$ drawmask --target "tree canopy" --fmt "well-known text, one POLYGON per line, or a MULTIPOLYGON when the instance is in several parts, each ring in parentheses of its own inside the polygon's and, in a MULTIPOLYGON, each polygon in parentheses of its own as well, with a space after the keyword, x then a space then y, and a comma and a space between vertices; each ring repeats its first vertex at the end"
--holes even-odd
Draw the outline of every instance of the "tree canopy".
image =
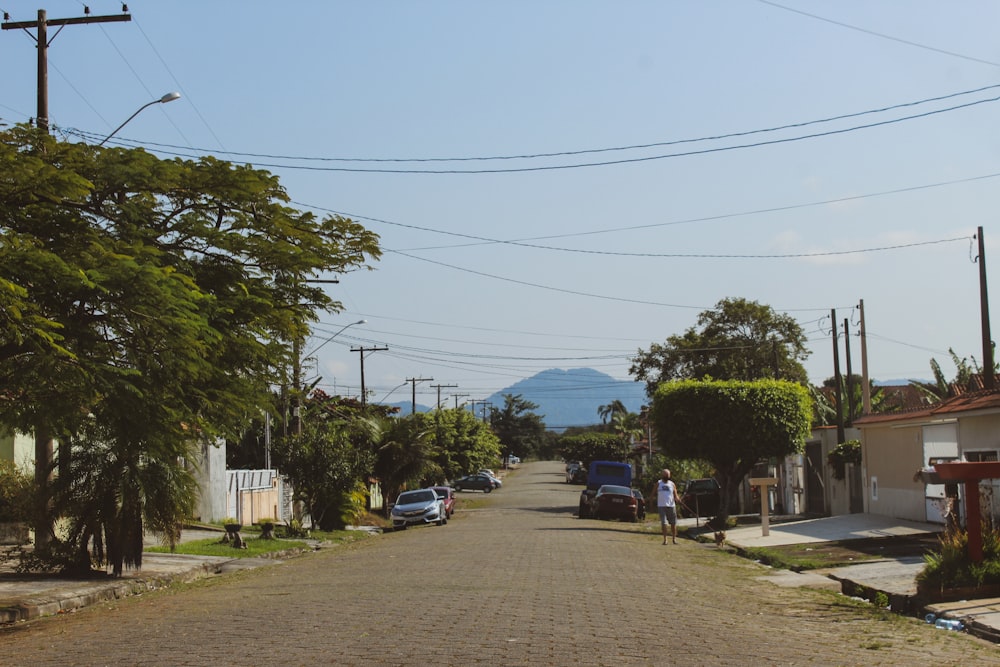
MULTIPOLYGON (((336 216, 321 218, 293 209, 277 178, 267 172, 210 158, 161 160, 141 149, 104 148, 58 141, 33 128, 19 127, 0 132, 0 344, 0 426, 35 434, 37 469, 47 469, 46 443, 55 438, 69 443, 93 418, 107 441, 138 453, 150 448, 159 461, 185 455, 187 440, 239 434, 247 421, 269 403, 271 388, 292 364, 296 340, 303 340, 321 312, 338 312, 342 306, 309 280, 327 273, 342 273, 364 267, 380 255, 376 235, 349 219, 336 216)), ((66 467, 71 447, 61 450, 66 467)), ((37 525, 39 541, 49 531, 37 525)))
POLYGON ((559 439, 559 450, 564 459, 568 461, 580 461, 587 467, 593 460, 601 460, 627 462, 632 449, 630 441, 618 434, 593 431, 571 435, 566 435, 559 439))
POLYGON ((660 385, 653 398, 653 417, 658 436, 657 445, 664 455, 685 459, 703 459, 712 464, 723 489, 722 520, 728 517, 729 507, 738 485, 758 461, 772 457, 779 458, 802 451, 810 428, 811 406, 807 389, 799 384, 783 380, 733 381, 710 381, 680 380, 660 385))
POLYGON ((671 335, 663 344, 653 343, 648 350, 638 350, 629 372, 638 380, 646 382, 648 394, 652 395, 660 383, 678 379, 697 379, 706 378, 747 381, 771 378, 807 383, 807 374, 802 363, 809 355, 806 336, 799 324, 790 316, 776 313, 771 307, 741 298, 729 298, 719 301, 715 308, 699 314, 696 327, 691 327, 681 335, 671 335))
POLYGON ((540 416, 532 411, 540 407, 520 395, 504 394, 504 407, 491 413, 490 424, 499 439, 505 453, 512 453, 523 459, 537 451, 545 439, 545 425, 540 416))

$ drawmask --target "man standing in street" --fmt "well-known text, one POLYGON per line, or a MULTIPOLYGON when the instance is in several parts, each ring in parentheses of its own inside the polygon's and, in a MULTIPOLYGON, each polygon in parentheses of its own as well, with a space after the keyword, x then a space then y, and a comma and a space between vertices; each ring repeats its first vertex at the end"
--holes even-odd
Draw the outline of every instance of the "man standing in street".
POLYGON ((663 538, 663 544, 667 545, 668 526, 669 524, 673 544, 676 544, 677 528, 677 507, 680 502, 680 498, 675 485, 671 478, 671 473, 670 469, 663 469, 661 478, 657 483, 655 488, 663 538))

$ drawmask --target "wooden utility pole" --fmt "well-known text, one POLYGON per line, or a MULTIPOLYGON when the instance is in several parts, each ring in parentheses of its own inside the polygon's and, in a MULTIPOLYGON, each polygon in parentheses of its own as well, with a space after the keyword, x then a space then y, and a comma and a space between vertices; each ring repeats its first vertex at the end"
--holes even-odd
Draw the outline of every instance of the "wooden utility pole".
POLYGON ((845 442, 845 434, 843 414, 842 386, 843 382, 839 364, 838 327, 836 317, 836 309, 831 309, 831 325, 833 344, 833 358, 835 369, 835 400, 838 444, 845 442))
POLYGON ((872 409, 871 402, 871 395, 868 370, 868 364, 864 305, 863 299, 859 301, 860 325, 860 337, 862 380, 862 407, 864 415, 871 414, 872 409))
POLYGON ((850 345, 849 324, 848 318, 844 318, 844 325, 845 347, 845 358, 847 378, 846 378, 847 414, 847 426, 853 425, 854 418, 853 389, 853 383, 851 359, 850 345))
POLYGON ((989 390, 995 389, 994 353, 990 327, 986 272, 985 247, 982 226, 977 228, 979 276, 980 284, 980 298, 983 356, 983 375, 984 389, 989 390))
POLYGON ((428 381, 433 381, 433 378, 409 378, 405 381, 412 383, 412 393, 411 414, 415 414, 416 401, 415 390, 415 386, 417 382, 428 381))
POLYGON ((456 384, 450 384, 444 385, 438 384, 440 385, 431 385, 431 387, 437 389, 437 400, 435 409, 439 411, 441 402, 441 388, 456 388, 459 386, 456 384))
POLYGON ((37 47, 37 108, 35 122, 38 128, 48 131, 49 127, 47 59, 47 49, 51 41, 48 37, 48 26, 59 26, 59 30, 52 36, 53 40, 65 25, 131 21, 131 15, 127 13, 127 7, 123 4, 123 14, 119 15, 97 16, 89 16, 89 8, 85 9, 86 16, 82 17, 63 19, 47 19, 46 10, 39 9, 36 21, 5 22, 0 26, 2 30, 22 29, 35 40, 37 47), (36 29, 36 35, 29 32, 31 28, 36 29))
POLYGON ((385 346, 381 347, 373 347, 367 348, 362 346, 357 348, 351 348, 351 352, 360 352, 360 369, 361 391, 361 401, 362 407, 366 406, 367 402, 365 382, 364 363, 364 352, 385 351, 389 348, 385 346))
MULTIPOLYGON (((22 29, 35 40, 37 47, 37 96, 36 127, 49 131, 47 59, 47 49, 50 42, 47 31, 48 26, 60 26, 53 38, 67 25, 75 24, 131 21, 131 16, 126 13, 116 16, 89 16, 89 9, 85 10, 88 16, 76 18, 47 20, 46 10, 39 9, 36 21, 15 22, 5 21, 0 26, 2 30, 22 29), (31 27, 37 29, 34 36, 30 31, 31 27)), ((39 424, 34 427, 35 471, 35 481, 43 496, 47 497, 52 480, 51 465, 55 451, 53 436, 48 426, 39 424)), ((35 535, 34 547, 38 549, 49 544, 54 536, 50 517, 39 514, 34 523, 35 535)), ((69 468, 68 448, 61 453, 59 465, 64 471, 69 468)))

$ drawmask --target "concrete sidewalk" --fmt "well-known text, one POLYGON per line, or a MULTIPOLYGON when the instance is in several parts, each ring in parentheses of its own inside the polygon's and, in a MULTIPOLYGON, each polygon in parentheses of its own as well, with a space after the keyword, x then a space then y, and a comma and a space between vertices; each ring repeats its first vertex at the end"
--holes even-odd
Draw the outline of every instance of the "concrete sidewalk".
MULTIPOLYGON (((762 578, 778 585, 791 586, 798 585, 838 590, 846 595, 873 598, 876 593, 884 593, 893 610, 924 616, 931 613, 934 617, 960 620, 969 632, 995 642, 1000 642, 1000 598, 926 604, 917 596, 916 577, 925 564, 921 556, 894 559, 889 558, 852 565, 800 573, 778 570, 762 578)), ((741 526, 727 531, 726 542, 737 548, 748 548, 872 538, 941 532, 941 525, 915 522, 867 514, 852 514, 818 519, 771 523, 768 536, 763 536, 761 525, 741 526)))
MULTIPOLYGON (((260 558, 232 558, 144 552, 141 570, 126 570, 122 577, 100 576, 85 579, 41 574, 16 575, 13 563, 0 563, 0 625, 68 612, 106 600, 116 599, 145 592, 223 572, 280 563, 280 560, 260 558)), ((222 536, 222 532, 203 530, 183 530, 181 542, 222 536)), ((145 541, 149 547, 159 543, 154 536, 148 536, 145 541)))

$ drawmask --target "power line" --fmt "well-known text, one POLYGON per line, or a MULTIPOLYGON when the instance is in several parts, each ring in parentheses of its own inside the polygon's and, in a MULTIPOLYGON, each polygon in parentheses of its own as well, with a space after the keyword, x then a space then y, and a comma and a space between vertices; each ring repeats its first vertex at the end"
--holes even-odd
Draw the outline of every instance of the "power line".
POLYGON ((877 192, 788 205, 661 222, 585 231, 508 240, 496 239, 446 230, 442 230, 332 209, 313 204, 292 200, 294 205, 358 220, 363 220, 408 229, 473 240, 478 243, 444 245, 405 249, 409 251, 416 251, 500 244, 552 250, 574 251, 566 248, 527 243, 528 241, 567 238, 592 235, 608 234, 679 225, 719 221, 734 218, 790 211, 862 200, 968 183, 1000 177, 1000 171, 988 174, 900 188, 877 192))
MULTIPOLYGON (((1000 95, 940 109, 854 126, 795 136, 748 143, 656 155, 567 164, 499 168, 441 169, 345 167, 337 166, 316 166, 257 162, 254 167, 329 172, 443 175, 448 174, 483 174, 518 173, 613 166, 716 153, 775 145, 831 136, 899 123, 968 108, 1000 100, 1000 95)), ((163 148, 191 150, 202 153, 211 153, 205 149, 172 146, 165 144, 119 140, 120 145, 137 145, 162 154, 197 159, 199 155, 168 150, 163 148)), ((361 161, 357 158, 325 158, 282 156, 263 156, 247 153, 221 152, 226 155, 272 159, 324 162, 361 161)), ((612 150, 631 150, 635 147, 618 147, 610 149, 592 149, 585 151, 569 151, 554 156, 568 156, 612 150)), ((92 141, 96 135, 74 128, 62 128, 69 134, 92 141)), ((712 137, 651 144, 647 146, 663 146, 712 140, 712 137)), ((720 136, 736 137, 775 131, 783 128, 770 128, 720 136)), ((841 117, 805 122, 782 127, 792 128, 827 122, 841 117)), ((928 102, 941 97, 886 108, 891 109, 928 102)), ((845 118, 880 112, 880 109, 842 116, 845 118)), ((443 158, 434 161, 465 161, 471 158, 443 158)), ((410 159, 396 159, 401 162, 431 161, 431 159, 410 159)), ((476 158, 483 160, 515 159, 511 157, 476 158)), ((968 93, 957 93, 946 97, 952 97, 968 93)), ((542 158, 547 154, 537 154, 542 158)))
POLYGON ((768 0, 758 0, 758 2, 780 9, 851 30, 914 47, 925 50, 966 60, 996 67, 1000 67, 1000 63, 974 57, 934 47, 871 30, 790 7, 768 0))

